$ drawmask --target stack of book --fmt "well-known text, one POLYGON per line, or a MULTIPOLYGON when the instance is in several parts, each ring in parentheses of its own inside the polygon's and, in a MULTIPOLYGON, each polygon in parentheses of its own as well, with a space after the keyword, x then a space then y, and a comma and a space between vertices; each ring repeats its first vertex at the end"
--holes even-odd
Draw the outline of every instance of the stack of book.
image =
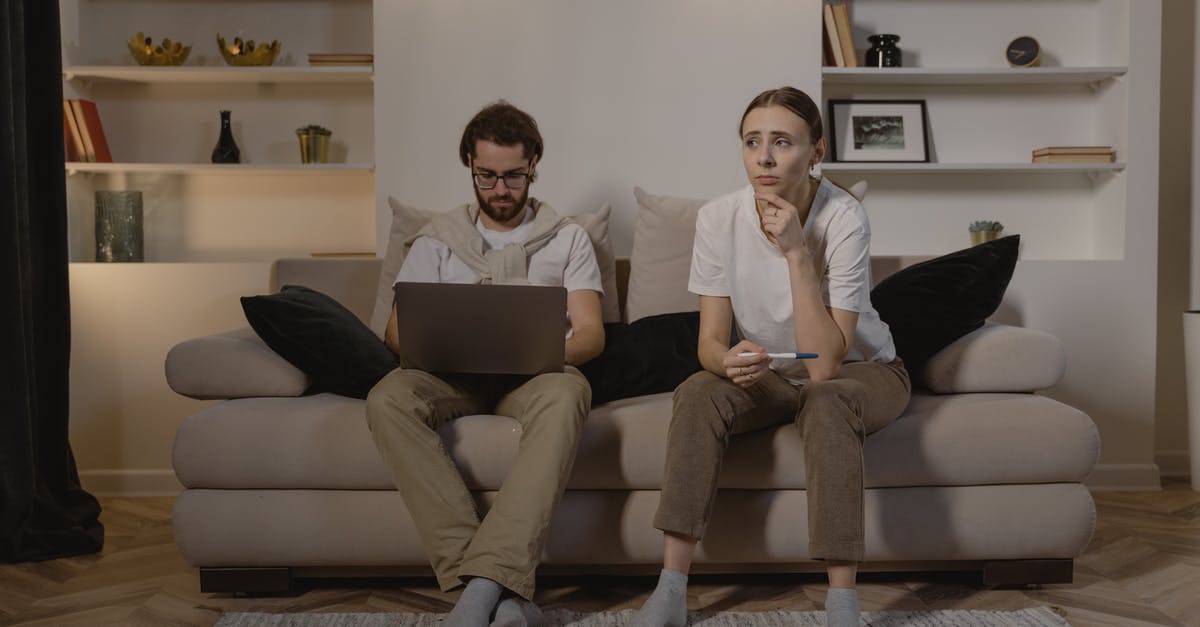
POLYGON ((369 66, 373 64, 373 53, 309 53, 308 58, 309 66, 369 66))
POLYGON ((64 134, 66 162, 114 162, 101 124, 97 108, 94 102, 86 99, 63 99, 64 134))
POLYGON ((836 67, 858 67, 857 53, 853 41, 848 9, 845 4, 832 5, 828 4, 823 5, 824 27, 825 65, 836 67))
POLYGON ((1052 146, 1033 150, 1032 155, 1032 163, 1111 163, 1116 161, 1114 149, 1110 146, 1052 146))

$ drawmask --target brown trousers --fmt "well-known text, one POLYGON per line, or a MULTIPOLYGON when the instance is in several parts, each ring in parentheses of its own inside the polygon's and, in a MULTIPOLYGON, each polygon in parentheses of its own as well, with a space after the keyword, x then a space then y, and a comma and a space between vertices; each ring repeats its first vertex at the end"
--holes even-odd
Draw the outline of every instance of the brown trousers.
POLYGON ((590 407, 591 387, 581 373, 570 365, 563 372, 527 377, 492 375, 436 375, 416 370, 395 369, 372 389, 367 400, 367 420, 376 443, 411 514, 443 591, 462 585, 464 577, 487 577, 529 600, 535 592, 535 572, 541 558, 551 518, 571 472, 583 426, 590 407), (484 412, 513 417, 522 427, 518 453, 489 511, 481 519, 471 494, 436 430, 451 419, 484 412))
POLYGON ((743 388, 706 370, 693 375, 676 389, 668 438, 665 477, 654 526, 661 530, 697 539, 702 538, 711 514, 723 457, 731 436, 794 420, 803 440, 810 537, 809 555, 815 559, 861 562, 863 556, 864 518, 863 443, 866 435, 886 426, 904 411, 911 395, 911 383, 900 359, 891 363, 853 362, 843 364, 836 379, 796 386, 771 370, 749 388, 743 388))

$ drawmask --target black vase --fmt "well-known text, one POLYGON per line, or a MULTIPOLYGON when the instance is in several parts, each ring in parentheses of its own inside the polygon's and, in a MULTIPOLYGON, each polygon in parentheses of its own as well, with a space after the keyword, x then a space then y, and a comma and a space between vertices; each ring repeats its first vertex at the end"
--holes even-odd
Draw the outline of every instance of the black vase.
POLYGON ((212 152, 211 159, 213 163, 240 163, 240 151, 232 135, 230 117, 230 111, 226 110, 220 111, 221 123, 221 129, 218 141, 212 152))
POLYGON ((869 36, 868 40, 873 46, 866 52, 865 65, 869 67, 902 67, 901 50, 895 45, 901 38, 894 34, 878 34, 869 36))

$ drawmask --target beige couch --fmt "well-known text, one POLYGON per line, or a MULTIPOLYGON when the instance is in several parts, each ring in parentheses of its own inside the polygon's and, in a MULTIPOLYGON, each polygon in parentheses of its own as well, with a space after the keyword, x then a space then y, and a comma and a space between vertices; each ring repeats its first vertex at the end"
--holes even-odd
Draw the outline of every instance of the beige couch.
MULTIPOLYGON (((184 557, 199 570, 204 591, 276 592, 290 589, 294 578, 344 576, 431 574, 411 519, 375 449, 364 419, 363 401, 329 394, 302 395, 310 381, 246 330, 180 343, 166 358, 167 379, 178 392, 194 397, 225 399, 187 418, 177 433, 172 462, 184 490, 174 505, 174 537, 184 557)), ((1034 392, 1057 383, 1066 367, 1063 349, 1055 337, 1033 330, 989 324, 940 351, 926 369, 924 384, 943 393, 917 392, 902 418, 866 439, 866 570, 960 570, 980 572, 984 584, 1070 582, 1073 559, 1084 550, 1094 529, 1093 499, 1082 483, 1098 459, 1099 439, 1094 423, 1081 411, 1034 392)), ((542 573, 655 573, 661 557, 661 534, 650 526, 661 483, 671 393, 614 401, 592 409, 571 481, 549 534, 542 573)), ((817 571, 821 565, 808 559, 802 447, 795 428, 787 425, 735 438, 730 448, 708 537, 699 546, 696 570, 712 572, 817 571)), ((484 507, 504 478, 519 441, 513 420, 482 414, 455 421, 440 431, 462 472, 484 507)), ((281 260, 276 266, 275 285, 302 284, 332 295, 366 321, 374 309, 381 264, 378 259, 281 260)))

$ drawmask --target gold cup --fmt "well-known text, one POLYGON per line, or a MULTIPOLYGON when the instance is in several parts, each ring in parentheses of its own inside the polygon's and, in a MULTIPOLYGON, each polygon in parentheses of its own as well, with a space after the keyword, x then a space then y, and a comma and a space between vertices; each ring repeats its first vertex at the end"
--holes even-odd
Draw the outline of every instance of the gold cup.
POLYGON ((331 131, 318 126, 309 126, 295 130, 299 140, 301 161, 306 164, 317 163, 328 163, 328 154, 331 131))
POLYGON ((1002 231, 994 230, 986 230, 982 231, 971 231, 970 234, 971 244, 976 245, 999 238, 1002 231))

